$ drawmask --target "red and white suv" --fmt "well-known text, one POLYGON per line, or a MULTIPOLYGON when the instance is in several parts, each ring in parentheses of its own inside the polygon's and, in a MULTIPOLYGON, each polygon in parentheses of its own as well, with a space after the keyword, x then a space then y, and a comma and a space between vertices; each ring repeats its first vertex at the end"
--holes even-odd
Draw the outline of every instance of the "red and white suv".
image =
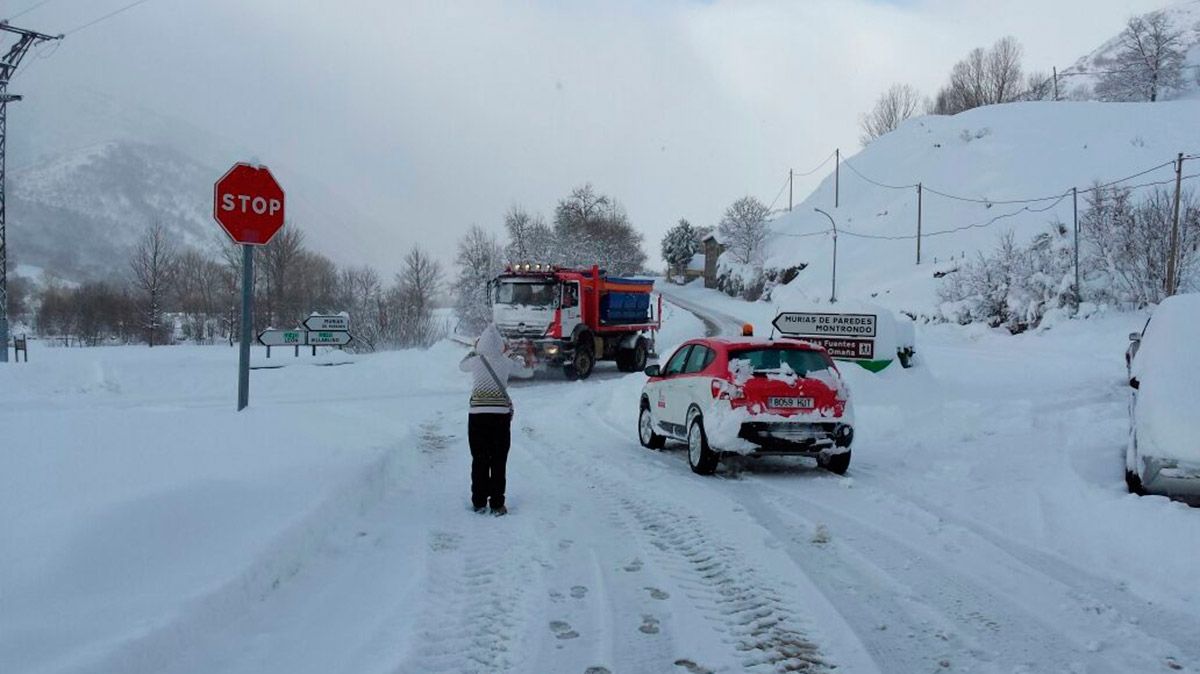
POLYGON ((713 474, 723 452, 757 455, 796 455, 816 458, 820 466, 841 475, 849 468, 853 435, 853 412, 847 388, 835 364, 822 347, 799 341, 741 337, 696 339, 684 343, 661 367, 654 365, 645 370, 649 378, 642 391, 638 427, 641 445, 654 449, 662 448, 668 438, 688 444, 689 465, 696 474, 713 474))

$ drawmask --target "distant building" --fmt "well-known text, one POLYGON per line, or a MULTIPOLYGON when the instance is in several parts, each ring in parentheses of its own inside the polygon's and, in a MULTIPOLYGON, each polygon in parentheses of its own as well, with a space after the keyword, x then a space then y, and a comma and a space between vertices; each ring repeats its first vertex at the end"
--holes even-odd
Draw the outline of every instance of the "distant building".
POLYGON ((695 257, 703 257, 703 268, 704 286, 707 288, 716 288, 717 276, 717 267, 718 259, 725 249, 725 247, 717 238, 715 234, 710 234, 702 240, 703 250, 702 254, 695 257))

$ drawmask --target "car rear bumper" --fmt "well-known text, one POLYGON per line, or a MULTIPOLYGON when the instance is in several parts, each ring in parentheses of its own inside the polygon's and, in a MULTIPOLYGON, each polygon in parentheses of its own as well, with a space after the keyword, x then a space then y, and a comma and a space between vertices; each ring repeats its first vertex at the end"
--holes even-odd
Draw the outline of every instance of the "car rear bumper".
POLYGON ((1195 463, 1149 457, 1144 457, 1145 473, 1142 477, 1143 488, 1148 492, 1189 500, 1200 500, 1200 463, 1195 463))
POLYGON ((778 422, 747 422, 742 424, 738 437, 759 446, 754 454, 767 455, 790 455, 813 456, 823 453, 838 453, 849 448, 853 440, 854 431, 851 425, 839 422, 800 422, 780 421, 778 422))

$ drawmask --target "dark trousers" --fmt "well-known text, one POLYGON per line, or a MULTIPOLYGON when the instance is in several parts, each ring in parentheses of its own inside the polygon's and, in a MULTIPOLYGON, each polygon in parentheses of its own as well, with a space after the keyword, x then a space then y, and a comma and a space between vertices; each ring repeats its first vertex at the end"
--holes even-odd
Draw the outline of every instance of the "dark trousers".
POLYGON ((471 483, 472 505, 477 508, 486 506, 490 502, 492 509, 504 506, 506 481, 506 463, 510 445, 510 433, 512 414, 475 413, 469 414, 468 429, 468 437, 472 458, 471 483))

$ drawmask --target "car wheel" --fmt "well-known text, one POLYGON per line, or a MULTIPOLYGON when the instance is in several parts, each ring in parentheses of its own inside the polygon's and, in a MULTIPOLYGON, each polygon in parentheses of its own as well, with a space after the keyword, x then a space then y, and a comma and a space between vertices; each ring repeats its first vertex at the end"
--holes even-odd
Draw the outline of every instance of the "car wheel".
POLYGON ((851 459, 851 450, 837 454, 828 455, 823 453, 818 455, 818 466, 837 475, 843 475, 847 472, 851 459))
POLYGON ((693 472, 702 475, 711 475, 715 472, 719 459, 718 455, 710 448, 704 428, 702 416, 695 414, 688 425, 687 439, 689 464, 693 472))
POLYGON ((1143 496, 1147 493, 1141 478, 1137 471, 1137 440, 1135 431, 1131 431, 1130 438, 1127 448, 1126 454, 1125 471, 1125 480, 1128 491, 1132 494, 1143 496))
POLYGON ((639 439, 642 446, 651 449, 662 449, 665 445, 665 437, 654 432, 652 415, 648 405, 644 403, 640 412, 638 425, 639 439))

